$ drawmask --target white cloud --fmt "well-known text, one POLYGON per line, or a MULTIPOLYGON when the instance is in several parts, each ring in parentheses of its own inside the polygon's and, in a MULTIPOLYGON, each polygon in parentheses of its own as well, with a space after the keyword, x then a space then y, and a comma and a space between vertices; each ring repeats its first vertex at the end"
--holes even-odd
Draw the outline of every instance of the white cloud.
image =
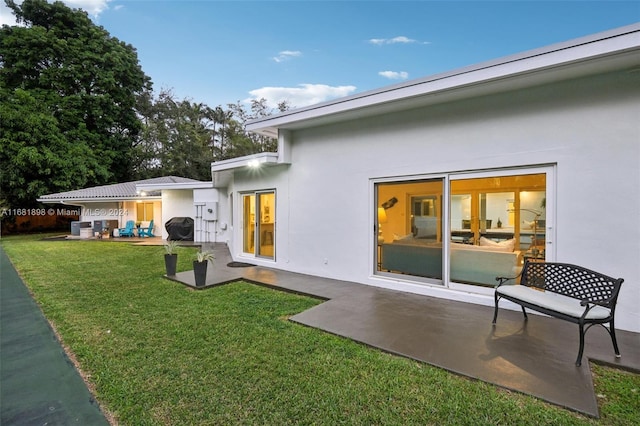
POLYGON ((108 9, 109 9, 108 4, 112 0, 62 0, 66 5, 72 8, 79 8, 87 12, 92 17, 96 18, 103 12, 108 9))
POLYGON ((410 44, 417 43, 424 44, 428 44, 431 42, 420 42, 417 40, 409 38, 405 36, 398 36, 393 38, 388 39, 382 38, 374 38, 367 41, 371 44, 378 45, 401 44, 410 44))
POLYGON ((251 98, 244 101, 247 102, 263 98, 267 100, 267 105, 272 108, 276 108, 279 103, 286 101, 293 107, 302 107, 349 95, 356 90, 356 86, 332 86, 321 84, 301 84, 296 87, 265 87, 249 91, 251 98))
MULTIPOLYGON (((109 8, 108 4, 113 0, 62 0, 66 5, 72 8, 80 8, 87 12, 91 17, 96 18, 103 12, 109 8)), ((16 20, 11 10, 5 4, 4 0, 0 0, 0 26, 5 24, 11 26, 16 25, 16 20)), ((16 0, 16 4, 21 4, 23 0, 16 0)), ((53 2, 53 0, 48 0, 49 2, 53 2)))
POLYGON ((386 78, 393 80, 406 80, 409 76, 408 72, 403 71, 397 72, 399 71, 382 71, 377 74, 379 75, 386 78))
POLYGON ((416 40, 408 38, 404 36, 399 36, 393 38, 388 41, 389 44, 402 43, 414 43, 417 41, 416 40))
POLYGON ((390 39, 371 39, 370 38, 369 43, 377 45, 397 44, 400 43, 405 44, 416 43, 416 40, 403 36, 398 36, 390 39))
POLYGON ((377 45, 381 45, 386 44, 387 40, 388 39, 371 39, 370 38, 369 43, 377 45))
POLYGON ((303 54, 299 51, 294 51, 287 50, 279 52, 278 56, 276 56, 272 58, 274 61, 279 63, 290 59, 295 57, 299 57, 303 54))

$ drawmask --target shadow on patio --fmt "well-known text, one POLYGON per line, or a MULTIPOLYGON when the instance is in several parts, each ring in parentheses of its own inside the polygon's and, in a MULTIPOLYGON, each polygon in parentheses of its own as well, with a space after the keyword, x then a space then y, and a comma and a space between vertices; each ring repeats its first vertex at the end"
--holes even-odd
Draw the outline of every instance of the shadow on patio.
MULTIPOLYGON (((238 268, 225 266, 232 260, 226 245, 218 244, 208 247, 214 251, 216 258, 215 266, 209 269, 205 287, 195 288, 192 270, 167 278, 195 289, 205 289, 242 279, 246 281, 286 291, 312 296, 327 301, 292 317, 292 321, 352 339, 388 352, 420 361, 466 376, 537 397, 551 403, 595 417, 599 416, 589 363, 583 361, 581 368, 574 365, 578 345, 578 330, 575 324, 538 315, 530 315, 526 323, 520 311, 501 310, 495 327, 491 324, 493 307, 472 304, 386 290, 364 285, 254 266, 238 268)), ((593 361, 633 371, 640 372, 640 334, 617 330, 617 335, 622 358, 616 359, 608 333, 600 327, 595 327, 586 334, 585 357, 593 361)))

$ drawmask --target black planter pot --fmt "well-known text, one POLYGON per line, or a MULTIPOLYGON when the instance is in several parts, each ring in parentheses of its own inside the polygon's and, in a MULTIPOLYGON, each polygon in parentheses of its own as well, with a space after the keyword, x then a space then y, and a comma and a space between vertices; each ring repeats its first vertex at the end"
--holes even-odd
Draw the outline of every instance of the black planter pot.
POLYGON ((175 276, 176 274, 177 258, 177 254, 165 254, 165 259, 166 275, 169 276, 175 276))
POLYGON ((203 262, 193 261, 193 267, 194 271, 195 283, 196 287, 203 287, 206 283, 206 277, 208 262, 206 261, 203 262))

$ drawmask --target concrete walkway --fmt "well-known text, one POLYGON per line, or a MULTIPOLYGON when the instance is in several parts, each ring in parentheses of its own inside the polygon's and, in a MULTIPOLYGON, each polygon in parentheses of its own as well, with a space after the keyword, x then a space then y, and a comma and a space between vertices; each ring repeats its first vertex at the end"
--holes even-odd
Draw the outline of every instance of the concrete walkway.
POLYGON ((0 247, 0 425, 5 426, 18 425, 22 426, 35 425, 87 425, 96 426, 109 424, 75 367, 66 355, 49 324, 32 298, 4 251, 0 247))
POLYGON ((420 361, 466 376, 537 397, 548 402, 598 418, 598 406, 588 359, 640 373, 640 334, 617 330, 617 336, 622 358, 616 358, 607 332, 600 327, 594 327, 586 334, 585 355, 581 368, 574 365, 578 349, 578 330, 575 324, 531 313, 526 323, 520 311, 500 310, 496 327, 492 326, 493 307, 484 306, 392 291, 354 283, 260 267, 231 268, 224 266, 232 259, 225 245, 215 245, 216 260, 213 268, 208 268, 206 287, 195 288, 192 271, 187 271, 168 278, 200 290, 221 285, 241 279, 258 284, 323 299, 325 302, 292 317, 292 321, 352 339, 388 352, 420 361))

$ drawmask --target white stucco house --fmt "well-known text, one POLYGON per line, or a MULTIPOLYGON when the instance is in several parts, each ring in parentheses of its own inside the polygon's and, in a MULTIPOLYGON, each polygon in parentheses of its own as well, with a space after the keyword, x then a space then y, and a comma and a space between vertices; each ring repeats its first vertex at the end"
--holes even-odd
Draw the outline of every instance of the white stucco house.
POLYGON ((80 220, 94 229, 94 225, 102 221, 105 227, 124 228, 127 221, 131 220, 138 224, 146 225, 153 221, 153 234, 167 240, 167 232, 164 225, 167 221, 175 217, 188 217, 194 220, 194 241, 209 242, 215 239, 213 226, 217 213, 217 199, 218 191, 214 189, 211 181, 201 181, 174 176, 156 178, 88 188, 58 193, 44 195, 38 198, 38 202, 69 206, 69 211, 77 211, 80 220))
POLYGON ((212 163, 212 173, 218 212, 214 240, 227 243, 234 258, 264 266, 408 292, 492 306, 494 276, 517 273, 525 258, 575 263, 624 280, 616 314, 616 328, 640 332, 640 24, 636 24, 456 70, 286 112, 248 123, 247 130, 279 138, 279 151, 212 163))

